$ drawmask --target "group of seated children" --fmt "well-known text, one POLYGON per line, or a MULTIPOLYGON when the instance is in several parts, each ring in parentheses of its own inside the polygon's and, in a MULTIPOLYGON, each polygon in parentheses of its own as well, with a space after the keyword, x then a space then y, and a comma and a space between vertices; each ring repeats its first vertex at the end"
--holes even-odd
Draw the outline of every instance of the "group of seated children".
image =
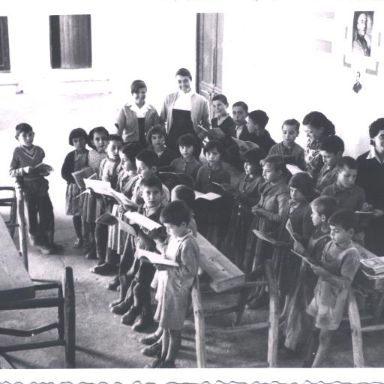
MULTIPOLYGON (((227 113, 228 102, 222 94, 212 98, 216 116, 212 123, 213 129, 220 130, 200 143, 196 135, 184 134, 178 138, 178 154, 168 149, 166 133, 161 125, 153 126, 147 134, 147 148, 138 143, 124 142, 124 131, 122 136, 111 134, 103 127, 94 128, 88 134, 81 128, 74 129, 69 136, 69 142, 75 149, 66 156, 62 169, 62 177, 67 181, 66 212, 72 216, 76 235, 75 248, 82 247, 87 258, 98 260, 91 272, 103 275, 116 275, 107 288, 114 290, 119 287, 119 298, 109 306, 112 313, 123 316, 121 321, 139 332, 147 330, 157 319, 160 323, 156 332, 141 339, 148 346, 141 351, 146 355, 156 357, 150 367, 173 367, 181 339, 181 331, 187 310, 191 289, 197 276, 199 253, 197 230, 219 249, 251 279, 258 277, 263 270, 265 261, 280 252, 279 288, 288 305, 287 315, 282 325, 285 348, 291 352, 306 347, 309 356, 306 363, 318 366, 326 353, 332 332, 338 328, 344 311, 349 289, 359 266, 359 254, 356 243, 364 244, 364 235, 370 225, 370 215, 359 215, 355 212, 370 212, 374 218, 384 213, 366 202, 365 190, 355 184, 359 166, 354 158, 343 156, 344 144, 341 138, 333 134, 316 144, 321 157, 317 172, 307 165, 304 149, 294 142, 299 133, 300 122, 292 118, 282 124, 282 141, 276 145, 266 129, 268 117, 264 111, 249 112, 244 101, 233 104, 233 120, 227 113), (80 187, 73 178, 73 173, 89 166, 99 180, 109 182, 111 187, 127 197, 127 202, 122 202, 80 187), (270 237, 290 243, 295 251, 313 262, 309 264, 296 255, 283 250, 277 250, 254 234, 255 229, 270 237), (140 250, 164 254, 166 258, 177 262, 177 268, 151 264, 140 257, 140 250), (153 230, 126 217, 132 210, 161 225, 153 230), (243 152, 238 140, 254 142, 254 148, 243 152), (152 313, 151 289, 156 289, 157 311, 152 313), (106 212, 117 219, 110 225, 101 219, 106 212), (220 196, 212 200, 203 198, 210 191, 220 196), (287 164, 293 164, 300 171, 292 175, 287 164), (239 168, 239 161, 243 171, 241 175, 233 171, 239 168)), ((48 195, 47 168, 40 172, 36 167, 44 158, 44 151, 33 143, 33 130, 27 123, 16 126, 16 137, 21 145, 15 149, 11 165, 11 174, 22 184, 28 208, 29 230, 31 242, 42 244, 47 253, 54 252, 53 234, 54 230, 53 209, 48 195)), ((258 304, 251 301, 248 308, 257 308, 258 304)))

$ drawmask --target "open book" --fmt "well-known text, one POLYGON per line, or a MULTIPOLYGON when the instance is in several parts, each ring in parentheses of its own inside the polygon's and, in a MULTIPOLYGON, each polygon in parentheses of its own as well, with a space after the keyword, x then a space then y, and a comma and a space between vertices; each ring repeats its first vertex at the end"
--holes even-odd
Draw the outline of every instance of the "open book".
POLYGON ((310 265, 315 266, 319 266, 321 265, 314 260, 310 259, 307 257, 299 253, 292 249, 291 248, 291 252, 295 255, 299 257, 305 262, 310 265))
POLYGON ((156 253, 141 249, 137 249, 136 252, 138 258, 144 258, 153 264, 165 265, 166 266, 178 267, 179 265, 178 263, 172 260, 168 259, 167 259, 162 255, 156 253))
POLYGON ((98 180, 90 179, 84 179, 84 181, 86 188, 88 188, 92 189, 95 193, 113 197, 111 190, 112 190, 110 182, 98 180))
POLYGON ((301 172, 305 172, 297 166, 293 164, 286 164, 286 167, 291 174, 294 175, 301 172))
POLYGON ((53 171, 53 168, 49 165, 43 162, 38 164, 33 167, 32 168, 34 172, 34 173, 43 174, 43 175, 48 174, 53 171))
POLYGON ((135 209, 138 209, 138 205, 133 201, 127 198, 124 194, 111 189, 110 192, 111 194, 115 199, 119 205, 131 207, 135 209))
POLYGON ((118 224, 119 226, 119 230, 121 230, 133 236, 137 236, 135 229, 129 224, 122 220, 118 217, 106 212, 100 216, 96 219, 96 223, 102 224, 110 226, 118 224))
POLYGON ((97 174, 95 173, 91 167, 87 167, 72 173, 75 182, 80 189, 84 189, 86 188, 85 184, 84 179, 93 179, 97 178, 97 174))
POLYGON ((158 228, 162 227, 162 225, 156 222, 137 212, 129 211, 123 215, 127 218, 137 224, 138 224, 143 227, 150 231, 158 228))
POLYGON ((244 153, 250 150, 259 148, 259 146, 257 144, 250 141, 246 141, 238 139, 239 138, 232 137, 232 138, 236 143, 238 146, 241 153, 244 153))
POLYGON ((196 199, 204 199, 210 201, 215 200, 222 197, 218 194, 213 192, 209 192, 204 194, 198 191, 195 191, 194 190, 196 199))
POLYGON ((261 231, 254 229, 251 231, 260 239, 270 244, 275 246, 288 247, 291 245, 287 242, 280 241, 275 239, 269 235, 261 231))

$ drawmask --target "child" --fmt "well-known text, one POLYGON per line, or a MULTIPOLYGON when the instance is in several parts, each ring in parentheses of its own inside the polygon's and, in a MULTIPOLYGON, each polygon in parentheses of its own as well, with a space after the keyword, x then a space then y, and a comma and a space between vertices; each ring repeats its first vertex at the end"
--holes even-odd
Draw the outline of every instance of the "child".
MULTIPOLYGON (((99 171, 99 179, 102 181, 109 182, 112 188, 115 189, 116 187, 118 176, 118 168, 120 161, 119 152, 123 144, 121 136, 113 134, 109 136, 109 140, 106 151, 108 155, 101 161, 99 171)), ((98 260, 97 265, 90 271, 97 274, 107 274, 116 271, 116 267, 110 263, 106 263, 106 259, 108 239, 108 226, 100 223, 96 223, 95 230, 96 253, 98 260)), ((96 218, 97 218, 107 211, 111 212, 113 202, 104 196, 96 196, 96 218)))
POLYGON ((219 128, 225 135, 234 136, 236 133, 235 128, 235 124, 233 120, 226 110, 229 105, 226 96, 222 94, 217 94, 212 98, 212 102, 213 112, 215 117, 211 121, 211 128, 219 128))
POLYGON ((20 191, 24 192, 26 202, 30 241, 32 245, 38 245, 43 254, 50 254, 59 248, 54 242, 54 217, 53 208, 48 191, 48 182, 44 176, 48 176, 52 169, 48 166, 39 166, 43 161, 45 157, 44 150, 40 147, 33 144, 35 134, 32 127, 26 123, 21 123, 16 126, 16 133, 15 138, 19 141, 19 146, 15 148, 10 166, 10 175, 16 179, 16 186, 20 191))
POLYGON ((378 255, 384 255, 384 238, 383 234, 384 222, 384 158, 384 118, 379 118, 370 124, 369 129, 369 134, 371 142, 371 149, 357 158, 358 172, 356 183, 365 190, 367 198, 367 202, 374 208, 371 222, 370 222, 366 231, 366 246, 372 252, 378 255))
POLYGON ((251 141, 255 143, 262 149, 267 153, 268 153, 271 147, 276 144, 274 140, 271 137, 269 133, 265 128, 268 123, 269 119, 268 115, 264 111, 260 110, 256 110, 248 113, 248 120, 247 127, 251 137, 251 141))
POLYGON ((312 367, 319 367, 322 361, 328 352, 333 331, 338 329, 344 313, 350 288, 360 264, 360 255, 352 241, 357 224, 357 220, 356 216, 353 212, 345 210, 339 210, 332 215, 329 219, 331 241, 328 242, 324 248, 319 266, 311 266, 315 274, 319 276, 315 290, 314 297, 307 309, 307 313, 314 318, 314 325, 319 331, 319 345, 313 362, 312 367))
POLYGON ((285 163, 290 164, 294 164, 304 171, 306 168, 304 150, 301 146, 294 142, 299 134, 300 123, 294 119, 285 120, 282 126, 283 142, 273 145, 269 151, 269 155, 280 155, 283 159, 285 163))
MULTIPOLYGON (((84 240, 85 242, 84 247, 86 254, 86 258, 91 259, 95 259, 96 257, 95 241, 94 237, 95 227, 95 221, 96 197, 92 194, 86 194, 83 200, 82 215, 84 226, 84 240)), ((106 151, 105 151, 109 138, 109 132, 103 127, 96 127, 89 132, 88 139, 88 145, 92 148, 88 155, 88 166, 99 176, 99 169, 101 161, 106 157, 106 151)))
MULTIPOLYGON (((298 276, 295 290, 287 310, 287 316, 284 328, 284 332, 285 340, 284 345, 286 354, 292 354, 298 351, 299 346, 303 346, 307 343, 311 328, 310 319, 305 310, 313 298, 313 294, 317 279, 312 270, 306 262, 302 260, 299 276, 298 276)), ((314 230, 305 249, 297 251, 315 262, 320 262, 322 252, 326 243, 330 240, 328 219, 338 208, 337 202, 334 198, 327 196, 320 196, 312 201, 310 205, 311 209, 311 217, 314 230)))
POLYGON ((255 149, 245 153, 244 158, 244 172, 241 176, 237 190, 234 195, 234 204, 231 215, 229 228, 225 240, 225 253, 239 268, 243 267, 245 247, 246 240, 252 220, 253 216, 251 212, 251 207, 257 203, 260 197, 259 190, 264 181, 262 177, 262 170, 260 162, 265 157, 265 153, 260 149, 255 149))
POLYGON ((335 134, 335 128, 333 124, 323 113, 316 111, 312 111, 305 116, 302 123, 305 127, 308 140, 305 152, 306 169, 315 180, 323 164, 322 158, 320 154, 320 147, 323 140, 327 137, 335 134))
POLYGON ((342 139, 335 135, 333 135, 324 139, 320 146, 320 154, 324 163, 317 177, 316 185, 316 189, 320 194, 324 188, 332 184, 336 181, 337 177, 337 169, 336 165, 341 158, 343 154, 344 150, 344 143, 342 139))
POLYGON ((191 134, 186 134, 179 137, 177 141, 178 146, 181 156, 173 160, 170 165, 170 169, 174 172, 179 173, 184 173, 189 176, 195 181, 197 176, 198 171, 202 165, 198 158, 197 151, 200 152, 200 149, 195 137, 191 134))
POLYGON ((190 211, 186 205, 180 201, 173 201, 163 209, 161 215, 161 220, 170 236, 169 242, 165 252, 165 257, 175 261, 180 265, 177 267, 170 267, 163 270, 163 266, 156 266, 159 270, 159 278, 164 280, 165 285, 156 313, 156 317, 159 321, 159 326, 163 329, 162 342, 162 350, 161 357, 154 360, 148 367, 155 368, 174 368, 177 355, 181 342, 181 333, 189 303, 192 287, 197 277, 199 253, 199 247, 196 240, 188 227, 191 215, 190 211))
MULTIPOLYGON (((153 316, 151 308, 151 301, 150 286, 155 273, 155 269, 152 264, 140 260, 135 254, 138 248, 152 251, 156 251, 156 244, 152 239, 148 230, 143 227, 136 226, 137 237, 129 235, 126 244, 126 248, 124 251, 126 280, 124 283, 129 287, 123 301, 116 305, 112 306, 111 311, 116 314, 123 315, 121 322, 126 325, 133 325, 133 330, 138 331, 142 331, 153 324, 153 316), (141 315, 140 319, 135 323, 136 318, 141 315)), ((144 204, 140 207, 139 212, 153 221, 159 222, 164 199, 162 184, 158 177, 152 176, 143 178, 140 183, 144 204)))
POLYGON ((74 248, 80 248, 83 244, 83 237, 81 213, 82 203, 83 199, 80 195, 81 191, 75 182, 72 175, 73 172, 78 171, 88 166, 88 151, 86 148, 86 144, 88 136, 84 129, 80 128, 76 128, 71 131, 69 137, 69 144, 75 147, 75 150, 68 153, 64 161, 61 172, 63 179, 67 181, 66 200, 66 214, 72 216, 73 224, 77 238, 74 244, 74 248))
POLYGON ((235 137, 240 140, 249 141, 251 137, 247 127, 247 123, 246 119, 248 115, 248 106, 244 101, 240 101, 233 104, 232 109, 232 117, 235 124, 235 137))
POLYGON ((244 270, 247 275, 258 267, 264 265, 264 261, 271 255, 271 248, 263 242, 258 240, 252 231, 252 229, 257 229, 277 239, 280 235, 281 231, 285 224, 288 217, 289 205, 288 207, 289 195, 289 190, 286 179, 287 177, 287 170, 285 165, 280 156, 269 156, 261 162, 263 170, 263 174, 264 182, 259 190, 260 196, 259 202, 250 209, 254 216, 251 226, 251 231, 248 233, 244 261, 244 270))
POLYGON ((228 171, 224 169, 221 157, 223 153, 223 149, 219 141, 209 141, 205 146, 203 151, 207 161, 198 171, 196 182, 196 189, 202 193, 215 192, 221 195, 222 197, 213 201, 207 201, 203 199, 199 199, 196 207, 197 221, 200 232, 204 236, 214 245, 222 248, 222 241, 226 231, 231 210, 231 206, 230 195, 226 192, 230 187, 230 175, 228 171))
POLYGON ((177 153, 166 147, 166 133, 164 128, 160 125, 156 125, 150 129, 147 134, 147 138, 148 148, 154 152, 157 156, 159 160, 158 165, 159 169, 169 166, 172 161, 177 158, 177 153))

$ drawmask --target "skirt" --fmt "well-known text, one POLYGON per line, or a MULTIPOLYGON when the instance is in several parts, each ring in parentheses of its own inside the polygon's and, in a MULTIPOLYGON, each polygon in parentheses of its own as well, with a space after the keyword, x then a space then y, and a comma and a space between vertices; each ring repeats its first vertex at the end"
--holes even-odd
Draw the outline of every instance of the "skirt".
POLYGON ((74 183, 69 183, 71 184, 67 184, 66 195, 66 215, 76 216, 80 216, 82 213, 82 207, 84 202, 84 198, 85 194, 80 195, 81 191, 79 187, 74 183))

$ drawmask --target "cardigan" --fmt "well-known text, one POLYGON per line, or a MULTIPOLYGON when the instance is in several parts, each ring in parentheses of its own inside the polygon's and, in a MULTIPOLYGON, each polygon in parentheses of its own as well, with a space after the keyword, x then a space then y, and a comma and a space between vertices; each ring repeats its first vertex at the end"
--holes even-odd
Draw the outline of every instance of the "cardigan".
MULTIPOLYGON (((191 95, 191 118, 194 130, 197 135, 198 131, 197 125, 201 124, 208 129, 210 124, 209 123, 209 110, 208 101, 202 96, 195 93, 191 95)), ((172 125, 172 113, 174 105, 178 97, 179 93, 177 92, 168 95, 165 99, 162 108, 160 115, 160 120, 162 123, 166 123, 166 128, 168 134, 172 125)))
MULTIPOLYGON (((75 171, 75 158, 76 150, 72 150, 74 151, 69 152, 65 158, 61 171, 62 178, 67 181, 68 184, 73 183, 75 183, 72 173, 75 171)), ((88 162, 88 154, 89 152, 86 148, 84 154, 85 152, 87 159, 87 164, 88 162)))
MULTIPOLYGON (((127 132, 127 142, 139 142, 140 140, 138 118, 135 111, 131 110, 132 104, 125 104, 120 111, 116 121, 116 125, 118 130, 118 134, 121 135, 124 130, 127 132)), ((149 108, 145 116, 144 126, 145 128, 145 134, 147 134, 150 128, 159 123, 159 116, 156 109, 151 105, 149 105, 149 108)))

